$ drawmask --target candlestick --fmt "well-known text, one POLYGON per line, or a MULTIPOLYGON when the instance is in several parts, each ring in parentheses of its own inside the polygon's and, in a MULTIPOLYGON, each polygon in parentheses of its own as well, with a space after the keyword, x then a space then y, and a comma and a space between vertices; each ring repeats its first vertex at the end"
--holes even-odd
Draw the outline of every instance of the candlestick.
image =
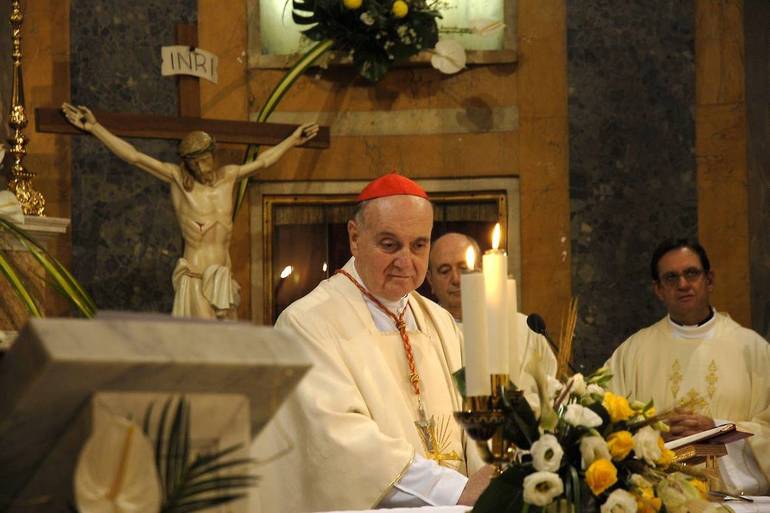
POLYGON ((496 247, 499 243, 500 226, 498 222, 493 237, 493 249, 486 251, 483 256, 483 268, 487 316, 487 331, 489 350, 489 371, 493 374, 509 374, 509 314, 507 304, 507 255, 505 251, 496 247))
POLYGON ((484 275, 479 271, 474 269, 475 265, 475 253, 471 245, 466 252, 466 258, 467 270, 461 274, 461 296, 463 320, 462 325, 464 340, 464 357, 466 388, 466 396, 488 396, 490 392, 485 302, 484 283, 484 275))

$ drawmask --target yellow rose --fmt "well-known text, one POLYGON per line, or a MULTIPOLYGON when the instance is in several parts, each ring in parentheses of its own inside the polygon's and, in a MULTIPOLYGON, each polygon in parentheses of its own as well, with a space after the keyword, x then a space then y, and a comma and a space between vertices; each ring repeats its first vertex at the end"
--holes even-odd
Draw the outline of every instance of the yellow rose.
POLYGON ((708 488, 706 483, 705 482, 698 479, 693 479, 689 482, 701 493, 701 495, 704 499, 707 498, 708 492, 708 488))
POLYGON ((632 434, 628 431, 619 431, 611 434, 607 439, 607 444, 613 460, 623 460, 630 452, 634 446, 634 442, 632 434))
POLYGON ((593 493, 597 496, 601 494, 611 486, 617 482, 617 470, 613 464, 607 459, 597 459, 589 466, 586 472, 585 481, 593 493))
POLYGON ((674 461, 676 457, 676 453, 669 449, 665 448, 664 442, 662 437, 658 437, 658 446, 661 451, 661 455, 656 461, 656 465, 664 467, 669 465, 674 461))
POLYGON ((408 5, 405 1, 401 0, 396 0, 392 6, 392 14, 397 18, 404 18, 407 14, 409 9, 408 5))
POLYGON ((655 496, 653 490, 649 486, 644 488, 640 488, 636 494, 634 494, 637 502, 637 513, 656 513, 660 510, 662 503, 661 499, 655 496))
POLYGON ((345 8, 352 10, 354 10, 360 8, 363 0, 343 0, 343 4, 345 8))
POLYGON ((633 410, 629 405, 628 400, 624 397, 606 391, 602 404, 609 414, 613 422, 617 422, 626 420, 635 414, 633 410))

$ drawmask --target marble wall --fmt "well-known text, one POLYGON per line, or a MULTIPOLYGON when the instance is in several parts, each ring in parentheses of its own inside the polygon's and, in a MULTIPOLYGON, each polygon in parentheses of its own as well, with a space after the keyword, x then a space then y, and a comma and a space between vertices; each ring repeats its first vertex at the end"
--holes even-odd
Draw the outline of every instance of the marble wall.
POLYGON ((633 332, 659 318, 665 312, 655 300, 650 287, 649 258, 658 241, 666 237, 693 237, 697 235, 697 190, 694 155, 694 122, 691 110, 695 91, 694 56, 694 3, 671 0, 619 4, 605 0, 567 0, 567 50, 568 54, 570 189, 573 294, 579 297, 580 307, 575 342, 575 361, 588 371, 601 365, 619 343, 633 332))
MULTIPOLYGON (((116 158, 93 137, 75 137, 72 146, 72 187, 73 271, 93 296, 100 308, 170 312, 173 299, 171 272, 182 250, 182 240, 172 208, 167 185, 116 158)), ((144 0, 129 2, 118 0, 72 0, 70 13, 72 101, 98 110, 175 115, 177 111, 176 79, 160 75, 160 46, 175 44, 175 23, 196 21, 197 2, 193 0, 160 1, 144 0)), ((176 142, 166 141, 130 140, 139 150, 164 161, 176 162, 176 142)))

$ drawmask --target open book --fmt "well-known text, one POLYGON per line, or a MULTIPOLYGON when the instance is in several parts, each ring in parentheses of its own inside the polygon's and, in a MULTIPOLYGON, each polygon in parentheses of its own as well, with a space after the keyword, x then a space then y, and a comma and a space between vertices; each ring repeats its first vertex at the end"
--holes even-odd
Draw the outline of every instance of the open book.
POLYGON ((665 447, 672 450, 691 444, 698 443, 706 443, 725 444, 751 436, 753 434, 737 430, 735 423, 729 423, 670 441, 665 443, 665 447))

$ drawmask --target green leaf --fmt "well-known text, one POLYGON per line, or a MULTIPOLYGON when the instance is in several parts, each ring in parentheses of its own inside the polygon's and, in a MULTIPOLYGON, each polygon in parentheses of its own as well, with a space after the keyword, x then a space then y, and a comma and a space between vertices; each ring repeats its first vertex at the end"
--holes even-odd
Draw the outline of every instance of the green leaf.
POLYGON ((216 462, 201 468, 195 471, 192 471, 192 467, 188 474, 188 479, 194 479, 200 476, 208 473, 212 473, 238 466, 253 464, 254 460, 251 458, 241 458, 239 459, 231 460, 224 462, 216 462))
POLYGON ((44 316, 21 278, 10 261, 6 257, 3 253, 0 253, 0 271, 7 279, 17 296, 27 309, 30 315, 34 317, 41 317, 44 316))
POLYGON ((0 218, 0 228, 15 237, 22 245, 41 265, 46 272, 54 281, 57 285, 57 290, 61 291, 64 297, 70 301, 85 317, 92 317, 96 310, 95 302, 85 291, 79 283, 66 268, 23 230, 12 223, 0 218))
MULTIPOLYGON (((265 122, 269 116, 286 93, 304 71, 315 62, 318 58, 331 49, 335 42, 333 39, 327 39, 318 43, 311 48, 292 66, 272 91, 257 116, 257 122, 265 122)), ((248 179, 242 179, 239 184, 236 202, 233 214, 233 220, 234 220, 244 200, 247 189, 248 179)), ((244 162, 249 162, 254 160, 258 157, 259 145, 250 145, 247 151, 246 157, 244 162)))
POLYGON ((570 481, 571 479, 573 494, 572 502, 575 509, 575 513, 582 513, 581 481, 577 470, 573 465, 569 465, 570 481))
MULTIPOLYGON (((171 403, 171 397, 169 397, 164 404, 157 429, 156 434, 155 452, 156 466, 162 484, 166 482, 167 470, 163 456, 168 450, 166 442, 166 424, 167 416, 171 403)), ((164 498, 168 497, 167 496, 165 487, 161 486, 164 498)))
POLYGON ((465 367, 462 367, 453 373, 452 376, 453 381, 461 396, 464 398, 466 397, 466 386, 465 367))
POLYGON ((525 504, 523 500, 523 481, 527 471, 523 468, 515 465, 510 467, 499 476, 491 480, 489 485, 479 498, 473 508, 472 513, 519 513, 525 504))

